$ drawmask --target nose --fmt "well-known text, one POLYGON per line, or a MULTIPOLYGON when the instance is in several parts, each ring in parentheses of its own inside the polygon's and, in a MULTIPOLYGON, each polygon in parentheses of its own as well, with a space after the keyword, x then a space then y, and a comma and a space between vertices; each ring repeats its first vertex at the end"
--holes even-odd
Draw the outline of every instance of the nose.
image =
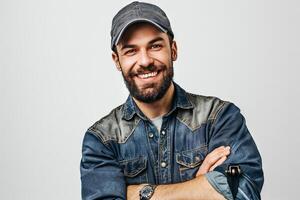
POLYGON ((139 65, 144 68, 148 67, 153 64, 154 60, 148 53, 147 50, 141 50, 140 53, 139 61, 139 65))

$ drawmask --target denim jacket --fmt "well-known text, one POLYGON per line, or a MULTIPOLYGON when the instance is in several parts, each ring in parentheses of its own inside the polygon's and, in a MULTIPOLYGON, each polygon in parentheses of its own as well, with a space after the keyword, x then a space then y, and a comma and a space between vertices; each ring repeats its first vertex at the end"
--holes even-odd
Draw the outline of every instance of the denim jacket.
POLYGON ((190 94, 174 83, 175 91, 171 110, 164 116, 160 132, 138 108, 130 95, 124 104, 116 108, 89 128, 84 136, 82 150, 82 158, 80 166, 82 189, 82 199, 126 199, 126 185, 147 183, 159 185, 183 182, 193 179, 207 154, 222 145, 231 147, 231 153, 223 164, 213 171, 206 174, 207 179, 213 187, 227 199, 233 199, 226 178, 225 171, 230 164, 238 164, 242 170, 236 199, 256 200, 260 198, 260 192, 264 181, 260 154, 246 126, 245 121, 239 110, 234 104, 217 98, 190 94))

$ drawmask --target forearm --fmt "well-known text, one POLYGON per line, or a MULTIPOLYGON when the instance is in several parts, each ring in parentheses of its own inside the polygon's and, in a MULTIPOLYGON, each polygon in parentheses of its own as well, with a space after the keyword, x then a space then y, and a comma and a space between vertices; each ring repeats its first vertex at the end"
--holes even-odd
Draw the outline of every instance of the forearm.
MULTIPOLYGON (((154 194, 151 199, 154 200, 181 200, 225 200, 225 198, 214 189, 207 180, 206 177, 201 175, 191 180, 182 183, 163 185, 159 185, 155 190, 154 194)), ((127 189, 127 199, 131 200, 135 200, 139 199, 139 191, 144 185, 139 185, 137 186, 129 186, 127 189)))

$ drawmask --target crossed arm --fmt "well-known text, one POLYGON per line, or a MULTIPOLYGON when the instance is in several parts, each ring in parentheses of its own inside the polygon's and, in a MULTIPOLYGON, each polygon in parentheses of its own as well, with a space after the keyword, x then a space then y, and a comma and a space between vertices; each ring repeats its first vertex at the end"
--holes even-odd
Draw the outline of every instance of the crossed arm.
MULTIPOLYGON (((212 187, 204 175, 210 171, 213 171, 215 167, 223 163, 227 158, 230 153, 230 147, 220 146, 222 147, 217 148, 207 155, 201 166, 198 171, 195 178, 189 181, 181 183, 162 185, 157 186, 153 195, 151 199, 156 200, 164 199, 165 200, 174 200, 172 199, 181 200, 179 199, 188 200, 224 200, 225 198, 212 187)), ((131 185, 127 187, 127 200, 135 200, 139 199, 139 192, 145 184, 139 185, 131 185)))
MULTIPOLYGON (((260 192, 262 188, 264 180, 261 157, 255 144, 245 124, 245 120, 235 105, 229 104, 219 113, 219 117, 214 122, 209 143, 208 153, 194 179, 182 183, 166 185, 159 185, 156 189, 152 198, 153 199, 203 199, 207 200, 212 199, 223 199, 221 192, 227 199, 231 199, 231 194, 224 179, 214 176, 224 173, 229 164, 237 164, 241 167, 242 173, 239 179, 239 185, 236 199, 243 199, 260 200, 260 192), (230 157, 229 150, 226 151, 222 145, 230 145, 230 157), (226 185, 225 191, 222 186, 226 185)), ((103 143, 96 133, 91 132, 87 132, 84 138, 82 150, 82 158, 80 167, 82 187, 82 199, 126 199, 126 194, 128 199, 139 199, 139 191, 142 185, 133 185, 126 187, 126 182, 124 178, 124 173, 115 157, 114 150, 114 142, 103 143)))

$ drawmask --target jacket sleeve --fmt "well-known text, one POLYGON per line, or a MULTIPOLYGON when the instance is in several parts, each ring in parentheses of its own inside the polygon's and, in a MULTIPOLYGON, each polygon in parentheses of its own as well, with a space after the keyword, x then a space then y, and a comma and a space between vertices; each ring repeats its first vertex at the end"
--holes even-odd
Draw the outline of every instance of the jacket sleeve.
MULTIPOLYGON (((245 120, 240 111, 238 107, 231 103, 225 103, 225 105, 221 108, 214 121, 211 128, 209 144, 209 152, 222 145, 231 147, 231 152, 226 161, 220 166, 214 170, 220 172, 226 177, 226 173, 225 172, 229 165, 239 165, 241 169, 242 173, 239 177, 239 184, 237 192, 236 199, 257 200, 261 199, 260 194, 263 184, 264 180, 261 157, 254 141, 246 126, 245 120)), ((212 185, 216 188, 221 188, 223 183, 219 183, 216 179, 215 181, 211 181, 216 185, 212 185)))
POLYGON ((82 157, 80 165, 82 196, 82 200, 109 199, 126 199, 126 186, 122 169, 120 167, 118 162, 115 157, 110 145, 106 143, 103 143, 101 139, 96 136, 93 133, 87 132, 86 133, 83 140, 82 153, 82 157))

